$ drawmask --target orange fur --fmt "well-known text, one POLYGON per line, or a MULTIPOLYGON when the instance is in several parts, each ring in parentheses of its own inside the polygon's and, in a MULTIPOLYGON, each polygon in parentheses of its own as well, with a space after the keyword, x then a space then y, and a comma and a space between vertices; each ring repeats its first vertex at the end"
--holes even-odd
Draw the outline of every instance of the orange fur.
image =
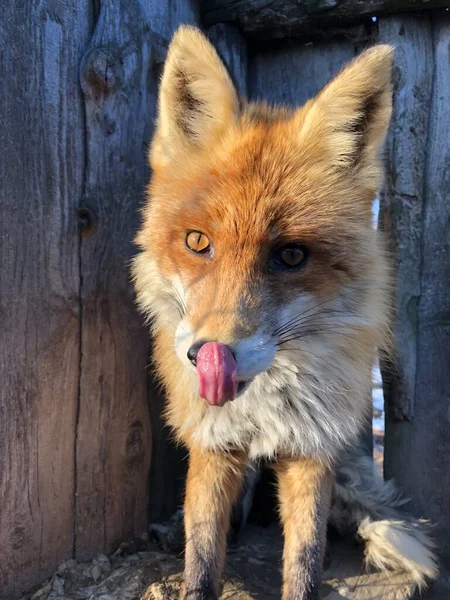
POLYGON ((296 461, 281 462, 277 467, 279 483, 280 514, 285 536, 285 546, 283 558, 284 575, 283 600, 294 600, 301 597, 302 589, 309 593, 319 586, 321 569, 325 547, 327 516, 331 499, 332 479, 331 471, 321 463, 308 459, 296 461), (298 557, 303 557, 302 562, 298 557))
POLYGON ((225 559, 226 536, 230 519, 231 507, 238 494, 246 461, 243 454, 206 453, 191 447, 185 505, 186 559, 187 583, 185 593, 188 597, 195 590, 203 587, 214 594, 218 594, 218 586, 225 559))
POLYGON ((292 111, 239 101, 228 74, 211 46, 197 30, 186 26, 177 32, 170 47, 161 85, 158 125, 150 155, 153 174, 137 243, 141 250, 132 268, 140 307, 152 318, 157 368, 168 393, 167 418, 177 435, 190 449, 191 457, 186 498, 187 560, 186 564, 187 596, 193 599, 216 597, 230 506, 238 486, 244 456, 264 456, 288 462, 279 471, 281 511, 286 537, 284 599, 316 598, 330 483, 330 467, 343 447, 354 440, 368 410, 367 391, 376 350, 388 337, 389 295, 389 268, 380 235, 371 227, 371 204, 383 178, 379 155, 391 113, 392 48, 377 46, 360 56, 304 107, 292 111), (219 341, 233 348, 239 373, 248 385, 247 392, 222 408, 208 406, 197 394, 197 374, 185 356, 190 344, 198 340, 219 341), (282 273, 268 266, 278 248, 291 244, 302 244, 309 252, 303 268, 282 273), (194 229, 210 239, 210 253, 192 254, 185 245, 186 235, 194 229))

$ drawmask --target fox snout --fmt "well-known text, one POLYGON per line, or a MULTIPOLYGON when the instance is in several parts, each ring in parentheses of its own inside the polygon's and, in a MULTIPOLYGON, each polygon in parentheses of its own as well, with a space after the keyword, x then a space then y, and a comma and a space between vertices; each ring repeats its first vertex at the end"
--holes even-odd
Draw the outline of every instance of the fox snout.
POLYGON ((196 339, 196 332, 189 327, 185 321, 181 321, 176 332, 175 343, 177 355, 186 367, 190 368, 194 367, 197 373, 199 396, 203 398, 212 406, 223 406, 227 401, 231 401, 242 394, 258 374, 266 371, 271 365, 275 356, 275 346, 269 337, 260 332, 248 337, 226 343, 219 340, 196 339))

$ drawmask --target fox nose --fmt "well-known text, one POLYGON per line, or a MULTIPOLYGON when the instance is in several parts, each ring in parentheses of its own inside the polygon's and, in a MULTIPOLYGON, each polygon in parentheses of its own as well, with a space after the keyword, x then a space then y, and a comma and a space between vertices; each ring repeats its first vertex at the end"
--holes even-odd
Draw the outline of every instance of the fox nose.
POLYGON ((206 342, 205 340, 201 340, 196 342, 192 345, 191 346, 187 352, 187 356, 191 363, 195 366, 197 365, 197 356, 200 349, 206 342))
MULTIPOLYGON (((207 343, 207 340, 200 340, 196 342, 189 348, 187 352, 187 356, 191 363, 195 366, 197 366, 197 356, 200 349, 203 345, 207 343)), ((234 359, 235 359, 235 354, 234 352, 231 348, 230 351, 234 359)))

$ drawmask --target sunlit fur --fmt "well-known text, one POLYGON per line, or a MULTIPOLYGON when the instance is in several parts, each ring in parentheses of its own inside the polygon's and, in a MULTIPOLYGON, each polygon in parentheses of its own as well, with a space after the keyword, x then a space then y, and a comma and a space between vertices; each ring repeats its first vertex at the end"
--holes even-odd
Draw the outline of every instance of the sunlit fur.
POLYGON ((167 418, 179 439, 196 452, 239 451, 250 457, 312 459, 329 469, 343 447, 354 441, 370 407, 371 368, 378 348, 386 347, 389 337, 389 269, 382 238, 371 226, 371 205, 383 179, 379 155, 391 115, 392 48, 383 45, 370 49, 341 72, 319 95, 297 110, 273 108, 239 99, 231 80, 213 48, 197 30, 185 26, 177 32, 170 47, 161 84, 158 124, 150 155, 153 173, 137 243, 140 249, 132 267, 139 307, 150 318, 155 339, 154 360, 167 392, 167 418), (198 375, 184 355, 192 340, 218 340, 234 348, 238 367, 249 380, 247 391, 221 408, 208 406, 198 395, 198 375), (308 261, 296 272, 273 272, 267 268, 272 249, 295 241, 309 248, 308 261), (185 247, 185 237, 189 230, 199 230, 210 238, 214 255, 196 255, 185 247))
POLYGON ((177 34, 171 46, 162 82, 159 125, 151 153, 153 175, 138 244, 142 250, 133 267, 139 303, 143 310, 154 317, 155 359, 169 394, 168 419, 182 440, 206 448, 241 448, 254 457, 284 454, 313 456, 330 462, 340 447, 354 439, 365 414, 370 409, 367 392, 376 348, 385 344, 388 319, 388 267, 379 234, 371 227, 371 204, 382 179, 377 154, 385 134, 391 110, 391 48, 381 46, 369 51, 334 80, 318 97, 296 112, 257 105, 238 103, 236 93, 214 51, 195 30, 186 27, 177 34), (193 339, 212 339, 233 345, 259 332, 268 345, 279 344, 271 367, 260 374, 242 397, 220 409, 209 407, 197 396, 197 375, 192 365, 182 363, 174 350, 174 336, 182 316, 193 332, 193 339), (301 242, 311 250, 307 264, 298 272, 269 274, 266 266, 272 246, 290 241, 301 242), (189 253, 184 244, 186 232, 192 228, 206 233, 216 248, 213 260, 189 253))

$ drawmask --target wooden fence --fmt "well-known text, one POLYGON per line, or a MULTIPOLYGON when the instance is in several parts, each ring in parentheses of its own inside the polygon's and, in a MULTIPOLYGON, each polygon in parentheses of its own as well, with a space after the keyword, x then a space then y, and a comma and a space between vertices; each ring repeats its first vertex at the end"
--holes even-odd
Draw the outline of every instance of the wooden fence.
MULTIPOLYGON (((149 342, 147 332, 135 310, 127 268, 148 173, 145 156, 152 130, 158 81, 169 38, 179 22, 203 24, 229 66, 243 94, 297 106, 314 94, 344 63, 370 43, 381 41, 397 45, 395 109, 388 145, 388 176, 382 200, 382 223, 392 242, 397 268, 397 360, 385 387, 387 409, 385 470, 413 500, 412 510, 438 521, 443 551, 450 556, 450 250, 450 15, 437 0, 425 4, 433 10, 391 16, 385 2, 368 3, 343 0, 321 14, 301 9, 298 2, 275 0, 269 13, 256 2, 174 0, 34 1, 5 3, 0 8, 1 81, 0 104, 0 218, 0 362, 1 384, 0 421, 0 598, 11 600, 50 574, 65 558, 87 559, 145 531, 149 520, 168 516, 179 501, 184 469, 183 452, 172 447, 160 419, 161 396, 149 378, 149 342)), ((421 1, 398 2, 401 11, 424 7, 421 1)))

